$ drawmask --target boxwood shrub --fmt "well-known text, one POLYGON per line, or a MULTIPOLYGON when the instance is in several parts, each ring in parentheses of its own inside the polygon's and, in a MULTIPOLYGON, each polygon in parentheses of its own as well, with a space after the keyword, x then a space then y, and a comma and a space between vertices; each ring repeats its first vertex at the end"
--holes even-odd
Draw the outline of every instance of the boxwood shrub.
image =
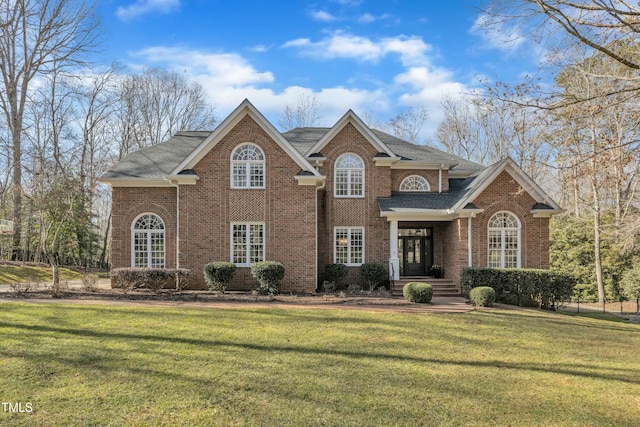
POLYGON ((360 273, 363 280, 369 287, 369 290, 374 290, 378 287, 384 285, 388 280, 388 274, 387 269, 385 265, 380 263, 370 262, 372 263, 365 263, 361 265, 360 273))
POLYGON ((280 280, 284 279, 285 269, 283 263, 272 261, 263 261, 252 264, 251 269, 252 274, 257 280, 259 285, 258 288, 258 292, 262 294, 276 294, 280 292, 280 280))
POLYGON ((472 305, 476 306, 491 307, 495 301, 496 293, 494 289, 490 287, 486 286, 474 287, 476 288, 471 289, 469 297, 472 305))
POLYGON ((575 276, 567 273, 549 270, 535 269, 504 269, 482 268, 467 268, 463 270, 462 281, 463 294, 468 297, 472 288, 483 286, 488 286, 494 289, 496 296, 496 302, 518 305, 530 305, 545 309, 556 310, 561 303, 570 299, 576 282, 575 276))
POLYGON ((422 282, 411 282, 406 284, 403 288, 403 295, 406 300, 410 302, 419 303, 430 303, 432 299, 433 295, 433 290, 432 285, 422 282))
POLYGON ((325 270, 325 280, 334 283, 337 288, 340 283, 340 281, 346 277, 348 273, 347 265, 340 263, 335 263, 326 265, 325 270))
POLYGON ((210 262, 204 266, 203 273, 208 287, 211 291, 224 293, 228 284, 234 276, 236 271, 236 267, 234 263, 228 262, 210 262))

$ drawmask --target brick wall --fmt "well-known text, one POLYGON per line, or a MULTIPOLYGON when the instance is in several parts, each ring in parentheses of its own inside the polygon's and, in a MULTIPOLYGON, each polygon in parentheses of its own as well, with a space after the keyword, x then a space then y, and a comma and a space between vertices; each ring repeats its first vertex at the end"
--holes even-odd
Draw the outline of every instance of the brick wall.
POLYGON ((488 222, 493 215, 500 211, 508 211, 516 215, 521 223, 521 267, 526 268, 549 268, 549 243, 548 239, 549 233, 549 221, 545 218, 534 218, 530 212, 536 201, 504 170, 488 188, 479 195, 473 203, 485 211, 472 220, 473 240, 473 266, 485 267, 488 265, 488 222))
POLYGON ((131 228, 134 221, 139 215, 146 213, 154 213, 163 220, 165 227, 165 237, 166 267, 171 268, 175 267, 176 206, 176 189, 172 187, 160 188, 114 187, 112 193, 113 208, 112 221, 111 260, 113 268, 123 268, 132 267, 131 249, 132 245, 131 228))
MULTIPOLYGON (((338 226, 353 227, 364 227, 365 241, 365 262, 379 262, 387 265, 389 254, 389 226, 386 218, 380 218, 377 197, 390 196, 391 184, 390 167, 376 167, 373 158, 378 152, 352 124, 348 123, 321 151, 326 159, 323 166, 319 168, 320 173, 327 176, 325 191, 321 193, 321 203, 325 217, 319 223, 319 239, 321 244, 318 263, 319 271, 323 273, 327 264, 333 263, 334 227, 338 226), (365 162, 365 185, 364 198, 334 198, 334 163, 343 153, 355 153, 365 162)), ((351 283, 359 283, 359 268, 350 268, 348 280, 351 283)))
MULTIPOLYGON (((201 179, 196 186, 182 186, 180 195, 181 213, 181 267, 191 268, 196 274, 195 286, 204 286, 201 270, 208 261, 231 261, 230 227, 233 222, 257 222, 264 223, 265 259, 282 262, 285 267, 285 277, 282 283, 283 291, 314 292, 316 279, 316 229, 316 190, 314 186, 300 186, 294 178, 301 168, 263 130, 254 120, 246 116, 193 168, 201 179), (262 149, 266 158, 265 189, 231 189, 230 163, 233 150, 239 145, 249 141, 262 149)), ((251 275, 249 267, 238 267, 235 277, 228 288, 232 290, 256 289, 256 281, 251 275)))

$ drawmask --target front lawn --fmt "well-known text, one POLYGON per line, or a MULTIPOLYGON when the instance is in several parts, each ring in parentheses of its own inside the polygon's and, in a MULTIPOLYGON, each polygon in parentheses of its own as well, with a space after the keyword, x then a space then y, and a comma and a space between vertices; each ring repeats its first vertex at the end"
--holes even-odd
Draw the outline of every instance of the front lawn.
POLYGON ((10 302, 0 304, 0 401, 31 404, 33 412, 9 413, 0 409, 0 425, 99 426, 318 425, 496 425, 518 425, 633 426, 640 420, 640 326, 531 310, 485 310, 462 314, 411 314, 342 310, 282 309, 274 308, 208 309, 10 302))
MULTIPOLYGON (((16 264, 0 264, 0 284, 22 283, 30 281, 33 282, 52 282, 52 271, 50 267, 34 266, 28 266, 16 264)), ((60 268, 60 280, 76 280, 81 278, 82 274, 66 268, 60 268)))

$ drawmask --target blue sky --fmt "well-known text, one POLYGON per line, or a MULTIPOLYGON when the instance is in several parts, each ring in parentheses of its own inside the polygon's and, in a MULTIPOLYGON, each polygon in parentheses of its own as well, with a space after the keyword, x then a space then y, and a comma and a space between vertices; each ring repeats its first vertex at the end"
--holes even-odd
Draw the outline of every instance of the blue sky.
POLYGON ((402 1, 332 0, 328 1, 170 0, 108 0, 99 2, 98 11, 101 16, 105 41, 101 61, 105 63, 117 61, 134 71, 149 67, 159 67, 184 72, 192 79, 201 83, 216 106, 219 120, 223 118, 244 99, 248 98, 275 125, 286 103, 293 104, 301 94, 315 96, 321 108, 321 125, 333 125, 349 108, 362 116, 370 115, 383 122, 406 108, 424 106, 430 111, 430 118, 423 131, 423 139, 430 138, 442 117, 438 104, 444 94, 455 95, 479 87, 478 78, 515 82, 523 75, 535 71, 537 66, 536 51, 518 36, 517 29, 504 29, 488 34, 477 25, 482 19, 477 10, 481 0, 428 1, 424 0, 402 1))

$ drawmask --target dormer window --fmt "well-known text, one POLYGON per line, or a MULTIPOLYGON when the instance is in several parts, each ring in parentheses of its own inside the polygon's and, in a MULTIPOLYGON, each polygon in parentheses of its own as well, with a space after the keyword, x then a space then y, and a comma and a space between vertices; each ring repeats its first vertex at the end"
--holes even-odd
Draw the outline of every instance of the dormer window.
POLYGON ((231 162, 232 188, 252 188, 261 189, 265 188, 265 180, 264 176, 265 168, 265 159, 264 154, 260 148, 253 144, 248 143, 238 146, 233 152, 231 162))
POLYGON ((347 153, 339 157, 335 164, 335 197, 364 197, 364 162, 357 154, 347 153))
POLYGON ((417 175, 412 175, 405 178, 400 185, 400 191, 405 192, 426 192, 430 191, 430 186, 428 182, 424 177, 417 175))

